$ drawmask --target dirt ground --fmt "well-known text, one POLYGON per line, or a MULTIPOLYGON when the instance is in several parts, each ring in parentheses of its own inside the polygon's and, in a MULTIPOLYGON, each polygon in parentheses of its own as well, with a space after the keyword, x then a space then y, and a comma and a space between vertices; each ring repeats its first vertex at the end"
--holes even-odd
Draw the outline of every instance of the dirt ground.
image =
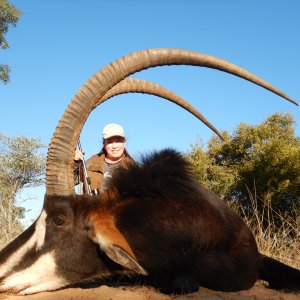
POLYGON ((249 290, 237 292, 226 292, 228 293, 214 291, 204 288, 200 288, 198 292, 185 295, 165 295, 154 289, 146 286, 123 286, 113 287, 105 285, 95 287, 83 288, 68 288, 52 292, 45 292, 33 295, 25 296, 18 296, 1 294, 0 299, 21 300, 48 300, 52 299, 59 300, 97 300, 95 299, 104 300, 169 300, 171 299, 186 300, 207 299, 212 300, 220 300, 224 299, 229 300, 243 299, 250 300, 296 300, 300 300, 300 293, 288 293, 267 288, 262 282, 258 282, 254 287, 249 290))

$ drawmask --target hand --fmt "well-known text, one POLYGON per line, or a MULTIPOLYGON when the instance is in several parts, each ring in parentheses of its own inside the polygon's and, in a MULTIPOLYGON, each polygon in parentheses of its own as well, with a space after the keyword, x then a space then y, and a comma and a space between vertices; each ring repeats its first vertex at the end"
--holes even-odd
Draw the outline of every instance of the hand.
POLYGON ((77 161, 82 161, 84 157, 84 154, 86 153, 79 151, 81 150, 76 149, 75 152, 74 160, 77 161))

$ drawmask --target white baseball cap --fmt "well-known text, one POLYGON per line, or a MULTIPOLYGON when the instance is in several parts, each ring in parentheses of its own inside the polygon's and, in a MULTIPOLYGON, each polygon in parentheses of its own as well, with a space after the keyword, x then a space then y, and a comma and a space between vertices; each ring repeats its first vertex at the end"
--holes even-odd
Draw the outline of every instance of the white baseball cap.
POLYGON ((125 135, 124 130, 120 125, 116 124, 107 124, 103 129, 102 135, 103 139, 107 139, 113 136, 120 136, 124 138, 125 138, 125 135))

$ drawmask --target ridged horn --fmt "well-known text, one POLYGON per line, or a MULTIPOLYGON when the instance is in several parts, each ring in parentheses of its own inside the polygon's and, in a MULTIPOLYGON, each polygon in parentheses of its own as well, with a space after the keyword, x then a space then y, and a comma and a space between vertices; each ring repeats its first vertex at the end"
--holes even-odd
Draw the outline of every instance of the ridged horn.
POLYGON ((74 151, 81 129, 92 110, 97 106, 97 101, 104 96, 106 92, 123 79, 136 72, 152 67, 166 65, 191 65, 211 68, 223 71, 245 79, 263 87, 297 105, 295 101, 265 81, 253 74, 233 64, 212 56, 188 50, 172 49, 151 49, 139 51, 125 56, 109 64, 91 77, 87 81, 78 91, 65 111, 57 126, 49 146, 47 158, 46 181, 46 195, 69 195, 74 193, 73 165, 74 151))
POLYGON ((142 93, 151 94, 163 98, 172 102, 180 106, 188 111, 196 117, 208 127, 213 131, 223 140, 224 140, 223 136, 220 133, 199 111, 184 99, 168 89, 164 88, 164 87, 149 81, 144 80, 135 78, 126 78, 118 83, 105 94, 97 103, 98 105, 117 95, 128 93, 142 93))

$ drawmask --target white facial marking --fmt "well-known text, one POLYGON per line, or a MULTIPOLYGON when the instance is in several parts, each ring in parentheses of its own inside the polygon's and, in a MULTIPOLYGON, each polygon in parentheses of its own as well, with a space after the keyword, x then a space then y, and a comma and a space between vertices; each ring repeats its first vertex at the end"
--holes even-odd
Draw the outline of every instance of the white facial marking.
POLYGON ((12 289, 24 295, 29 294, 57 289, 68 284, 68 282, 56 274, 56 266, 54 258, 54 252, 48 253, 42 256, 32 265, 28 268, 19 272, 14 273, 3 280, 2 284, 0 289, 4 291, 12 289))
POLYGON ((47 215, 45 211, 43 210, 41 214, 36 223, 35 230, 31 237, 16 251, 12 253, 10 257, 4 262, 0 264, 0 277, 2 277, 10 271, 16 265, 21 261, 24 256, 35 244, 36 242, 37 246, 37 250, 43 245, 45 236, 46 225, 45 223, 47 215))
POLYGON ((53 281, 49 280, 42 283, 38 285, 31 287, 27 288, 19 293, 19 295, 27 295, 41 292, 46 291, 51 291, 56 290, 66 285, 68 283, 63 280, 57 279, 56 279, 53 281))
POLYGON ((41 248, 44 243, 46 230, 46 219, 47 215, 45 211, 43 210, 40 217, 37 222, 36 225, 35 229, 36 243, 37 244, 36 249, 38 250, 41 248))

